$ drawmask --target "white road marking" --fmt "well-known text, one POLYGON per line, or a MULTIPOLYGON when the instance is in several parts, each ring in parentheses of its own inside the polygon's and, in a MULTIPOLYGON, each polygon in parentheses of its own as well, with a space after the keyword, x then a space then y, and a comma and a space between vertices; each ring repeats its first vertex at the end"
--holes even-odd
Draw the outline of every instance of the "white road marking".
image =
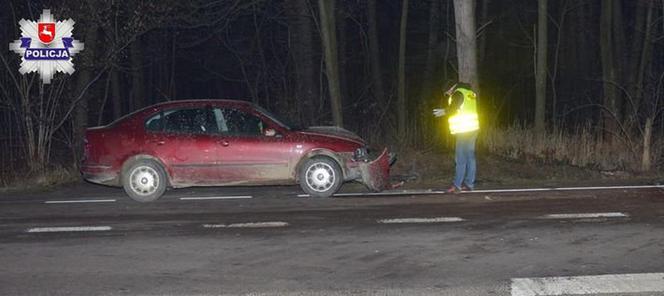
POLYGON ((664 292, 664 273, 645 273, 641 274, 622 274, 568 277, 519 278, 511 280, 511 296, 573 295, 602 294, 618 294, 623 295, 627 293, 656 293, 659 295, 664 292))
POLYGON ((409 223, 442 223, 461 222, 466 220, 459 217, 437 217, 435 218, 407 218, 385 219, 377 220, 378 223, 388 224, 409 223))
POLYGON ((94 199, 96 200, 90 199, 92 200, 70 200, 50 201, 46 201, 43 203, 48 204, 61 204, 80 203, 105 203, 116 202, 116 200, 114 199, 94 199))
POLYGON ((254 197, 250 196, 211 196, 209 197, 183 197, 179 199, 182 200, 213 200, 232 199, 250 199, 254 197))
POLYGON ((541 219, 580 219, 603 218, 625 218, 630 216, 624 213, 618 212, 609 212, 605 213, 582 213, 560 214, 551 214, 538 217, 541 219))
MULTIPOLYGON (((462 194, 475 193, 500 193, 523 192, 536 192, 559 191, 572 191, 595 190, 612 190, 635 189, 664 189, 664 185, 637 185, 633 186, 607 186, 585 187, 562 187, 540 188, 529 188, 507 189, 500 189, 478 190, 461 192, 462 194)), ((334 194, 335 197, 368 196, 382 196, 405 195, 426 195, 449 194, 445 191, 435 190, 391 190, 393 191, 373 192, 343 193, 334 194)), ((311 195, 305 194, 300 194, 296 197, 308 197, 311 195)))
POLYGON ((112 229, 110 226, 81 226, 77 227, 45 227, 31 228, 25 231, 28 233, 37 233, 58 232, 78 232, 101 231, 108 231, 112 229))
POLYGON ((477 190, 466 192, 460 192, 463 193, 497 193, 520 192, 527 192, 550 191, 570 191, 593 190, 609 190, 632 189, 653 189, 655 188, 664 189, 664 185, 638 185, 634 186, 606 186, 584 187, 564 187, 542 188, 533 188, 511 189, 482 190, 477 190))
POLYGON ((203 227, 206 228, 268 228, 285 227, 290 225, 286 222, 276 221, 271 222, 254 222, 244 223, 222 224, 204 224, 203 227))

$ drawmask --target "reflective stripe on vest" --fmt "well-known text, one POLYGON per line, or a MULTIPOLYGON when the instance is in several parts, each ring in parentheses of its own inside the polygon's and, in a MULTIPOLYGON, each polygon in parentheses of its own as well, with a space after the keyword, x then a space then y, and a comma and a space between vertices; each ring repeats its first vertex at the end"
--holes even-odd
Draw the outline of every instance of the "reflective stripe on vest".
MULTIPOLYGON (((479 130, 479 122, 476 103, 476 95, 473 91, 463 88, 459 88, 454 91, 459 92, 463 95, 463 102, 459 108, 458 112, 452 116, 449 117, 448 121, 451 134, 464 133, 479 130)), ((452 96, 450 96, 447 103, 452 104, 452 96)))

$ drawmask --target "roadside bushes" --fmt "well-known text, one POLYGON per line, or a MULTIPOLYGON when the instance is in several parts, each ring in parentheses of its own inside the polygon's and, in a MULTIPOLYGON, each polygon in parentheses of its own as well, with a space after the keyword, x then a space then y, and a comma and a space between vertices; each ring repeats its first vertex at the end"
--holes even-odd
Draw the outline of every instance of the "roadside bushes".
POLYGON ((593 132, 589 126, 584 126, 571 131, 556 130, 551 132, 537 134, 534 129, 518 124, 514 124, 504 128, 487 126, 483 129, 478 140, 478 147, 496 155, 511 159, 520 159, 529 162, 558 163, 607 171, 646 171, 654 169, 662 165, 663 160, 662 137, 654 137, 650 143, 649 153, 644 154, 643 137, 634 136, 629 139, 617 137, 610 141, 604 140, 593 132), (643 166, 646 161, 644 155, 649 158, 647 163, 654 164, 648 168, 643 166))

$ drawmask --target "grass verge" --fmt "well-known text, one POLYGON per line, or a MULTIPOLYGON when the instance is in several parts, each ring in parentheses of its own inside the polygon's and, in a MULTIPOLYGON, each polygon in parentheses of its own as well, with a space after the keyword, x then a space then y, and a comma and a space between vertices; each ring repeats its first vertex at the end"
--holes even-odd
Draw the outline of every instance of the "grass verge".
POLYGON ((0 192, 25 191, 41 191, 55 186, 77 182, 81 180, 80 174, 75 168, 59 166, 48 168, 43 172, 39 173, 3 172, 0 176, 0 192))

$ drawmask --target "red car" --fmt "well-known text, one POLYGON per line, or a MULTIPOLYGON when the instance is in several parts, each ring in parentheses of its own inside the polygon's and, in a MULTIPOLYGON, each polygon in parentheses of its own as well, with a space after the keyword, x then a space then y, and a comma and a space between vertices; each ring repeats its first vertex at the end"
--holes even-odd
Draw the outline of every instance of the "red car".
POLYGON ((82 177, 90 182, 122 187, 131 198, 140 202, 154 201, 164 194, 167 187, 292 184, 299 183, 303 190, 311 196, 326 197, 333 195, 345 181, 358 181, 364 183, 370 190, 381 191, 387 184, 392 157, 385 148, 375 159, 370 159, 365 142, 355 134, 339 127, 313 127, 301 130, 290 127, 262 108, 249 102, 232 100, 188 100, 167 102, 154 105, 125 116, 106 126, 89 128, 86 132, 84 158, 81 167, 82 177))

